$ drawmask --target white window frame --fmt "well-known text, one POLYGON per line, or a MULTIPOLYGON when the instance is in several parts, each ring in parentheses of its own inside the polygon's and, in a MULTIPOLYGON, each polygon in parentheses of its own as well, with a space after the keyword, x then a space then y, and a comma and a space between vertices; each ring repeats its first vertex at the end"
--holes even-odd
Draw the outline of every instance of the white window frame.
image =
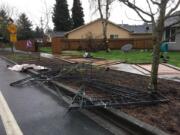
POLYGON ((110 34, 110 39, 118 39, 119 37, 119 35, 117 34, 110 34))

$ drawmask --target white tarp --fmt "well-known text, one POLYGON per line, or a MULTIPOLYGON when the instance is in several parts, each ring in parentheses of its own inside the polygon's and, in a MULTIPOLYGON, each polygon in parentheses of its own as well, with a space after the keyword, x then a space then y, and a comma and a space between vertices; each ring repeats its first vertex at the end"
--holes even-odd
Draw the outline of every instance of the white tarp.
POLYGON ((44 70, 48 68, 41 66, 40 66, 33 64, 26 64, 18 65, 18 64, 11 67, 9 67, 7 68, 13 71, 19 71, 17 72, 23 71, 27 69, 41 70, 44 70))

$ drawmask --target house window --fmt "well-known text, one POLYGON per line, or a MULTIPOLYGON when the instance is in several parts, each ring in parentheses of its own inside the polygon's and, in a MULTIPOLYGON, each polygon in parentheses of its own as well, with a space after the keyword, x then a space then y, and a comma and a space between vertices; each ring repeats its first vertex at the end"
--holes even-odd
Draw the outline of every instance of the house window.
POLYGON ((166 31, 166 40, 170 42, 175 42, 176 38, 176 28, 174 27, 170 27, 172 28, 167 28, 166 31))
POLYGON ((110 37, 110 39, 117 39, 118 37, 118 35, 116 34, 111 34, 110 37))
POLYGON ((175 42, 176 36, 176 28, 172 27, 174 28, 171 28, 171 37, 170 41, 173 42, 175 42))

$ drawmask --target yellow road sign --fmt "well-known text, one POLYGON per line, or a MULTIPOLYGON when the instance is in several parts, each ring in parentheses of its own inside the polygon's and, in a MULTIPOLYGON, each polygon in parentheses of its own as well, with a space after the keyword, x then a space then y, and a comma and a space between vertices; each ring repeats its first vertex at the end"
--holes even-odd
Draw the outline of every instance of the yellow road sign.
POLYGON ((14 43, 17 41, 17 35, 15 34, 10 34, 10 41, 14 43))
POLYGON ((9 33, 14 34, 17 32, 17 28, 15 24, 9 24, 7 28, 9 32, 9 33))

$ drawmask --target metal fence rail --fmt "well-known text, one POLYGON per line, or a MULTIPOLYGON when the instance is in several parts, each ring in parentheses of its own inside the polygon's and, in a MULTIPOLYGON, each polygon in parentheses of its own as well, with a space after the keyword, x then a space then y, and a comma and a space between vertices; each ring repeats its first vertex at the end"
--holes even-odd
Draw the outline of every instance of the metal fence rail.
POLYGON ((146 92, 144 92, 138 91, 134 89, 130 89, 125 87, 108 84, 102 83, 95 80, 94 80, 90 82, 85 82, 85 85, 82 85, 80 89, 76 95, 74 96, 72 104, 70 107, 71 108, 78 108, 76 107, 83 108, 102 107, 106 108, 107 107, 115 107, 130 106, 134 105, 138 106, 147 105, 152 105, 160 103, 166 102, 169 100, 167 99, 159 93, 150 94, 146 92), (73 106, 74 103, 76 103, 80 106, 73 106), (88 89, 93 88, 90 90, 88 89))
POLYGON ((108 82, 104 79, 108 76, 105 69, 101 68, 94 67, 90 64, 76 64, 68 65, 64 64, 66 65, 61 65, 59 69, 58 70, 50 71, 36 75, 31 76, 21 80, 19 80, 10 84, 12 86, 25 86, 28 84, 47 84, 47 82, 54 81, 67 82, 67 80, 69 80, 75 84, 76 86, 80 86, 79 90, 77 90, 77 94, 73 97, 72 102, 70 109, 75 108, 85 108, 102 107, 106 108, 107 107, 118 107, 134 105, 151 105, 164 102, 165 102, 169 101, 159 93, 150 94, 144 91, 125 87, 108 82))

